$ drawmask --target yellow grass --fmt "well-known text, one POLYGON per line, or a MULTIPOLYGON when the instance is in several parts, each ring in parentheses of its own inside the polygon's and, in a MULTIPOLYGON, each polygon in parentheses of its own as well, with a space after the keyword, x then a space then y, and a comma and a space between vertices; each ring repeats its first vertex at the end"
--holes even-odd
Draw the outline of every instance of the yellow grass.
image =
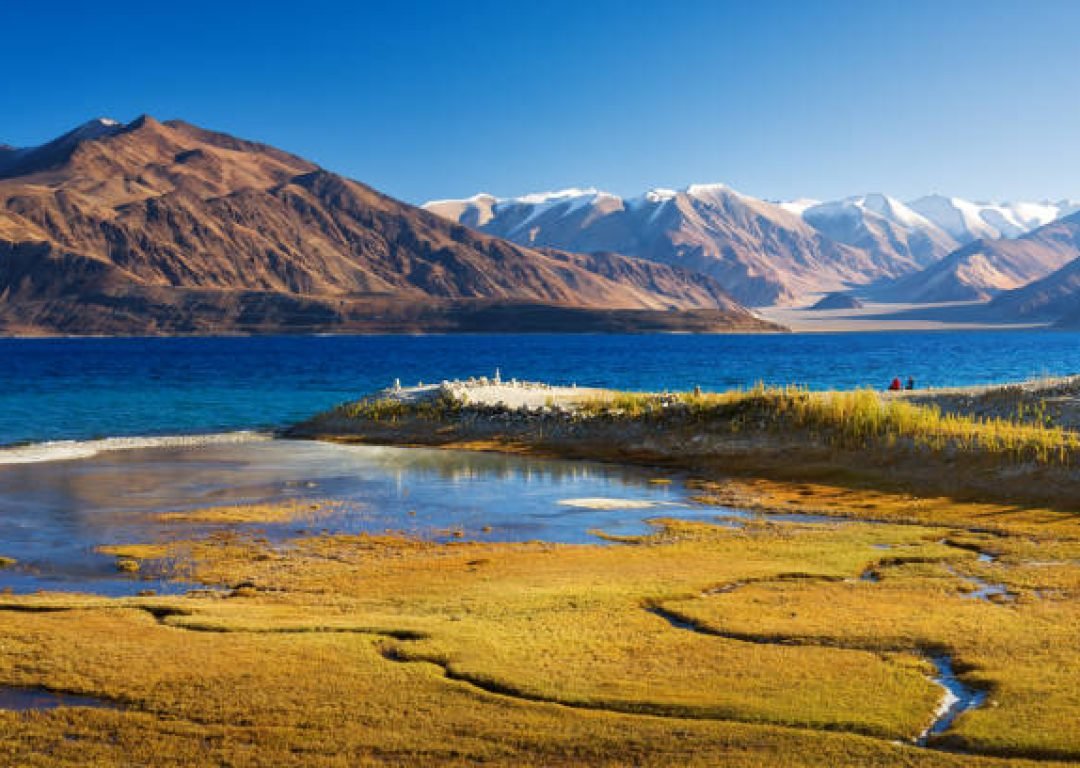
POLYGON ((127 559, 139 561, 144 560, 152 560, 165 558, 174 548, 175 544, 153 543, 143 544, 103 545, 96 548, 99 553, 115 556, 119 559, 127 559))
POLYGON ((324 500, 316 501, 299 500, 282 502, 211 507, 159 514, 156 519, 168 522, 227 524, 256 523, 272 523, 316 520, 336 512, 343 506, 341 502, 324 500))
MULTIPOLYGON (((994 536, 931 523, 815 525, 755 523, 743 530, 663 520, 654 534, 607 546, 456 543, 442 545, 391 536, 319 536, 296 539, 276 547, 256 537, 233 535, 109 551, 146 560, 208 584, 246 585, 226 595, 172 598, 7 597, 0 600, 0 685, 42 686, 114 700, 123 710, 62 710, 20 718, 0 712, 0 763, 80 764, 80 760, 284 765, 490 763, 514 765, 994 765, 1005 761, 901 747, 927 725, 941 691, 928 681, 927 649, 949 649, 966 680, 993 692, 990 705, 960 717, 947 742, 983 754, 1080 758, 1079 652, 1073 639, 1079 621, 1080 525, 1058 522, 1034 545, 1037 514, 1002 509, 994 536), (965 598, 960 573, 1006 582, 1018 600, 1004 606, 965 598), (1036 596, 1047 584, 1034 577, 1041 551, 1058 558, 1051 598, 1036 596), (675 627, 649 609, 663 608, 723 637, 675 627), (980 565, 974 551, 992 544, 1000 562, 980 565), (881 575, 879 584, 857 580, 870 567, 881 575)), ((982 507, 953 504, 940 515, 950 521, 982 507)), ((874 504, 903 506, 904 500, 873 496, 874 504)))
POLYGON ((842 448, 918 448, 938 453, 950 451, 987 453, 1019 460, 1070 465, 1080 449, 1080 434, 1046 425, 1044 418, 1032 423, 1031 414, 1021 411, 1015 419, 982 418, 943 412, 937 406, 913 404, 902 399, 885 397, 873 390, 812 392, 798 387, 777 388, 760 385, 748 391, 737 390, 721 393, 686 393, 667 395, 622 392, 594 398, 582 405, 581 412, 589 416, 653 420, 688 418, 702 424, 724 425, 736 432, 806 430, 842 448))

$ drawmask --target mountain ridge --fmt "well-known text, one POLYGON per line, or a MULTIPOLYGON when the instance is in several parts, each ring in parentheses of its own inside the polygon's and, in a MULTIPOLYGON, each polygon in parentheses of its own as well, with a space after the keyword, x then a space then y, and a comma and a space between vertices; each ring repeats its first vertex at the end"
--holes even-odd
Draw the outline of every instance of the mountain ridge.
POLYGON ((776 205, 744 195, 722 184, 698 184, 679 190, 657 188, 627 199, 591 188, 525 196, 507 200, 481 195, 469 199, 437 201, 426 204, 426 208, 457 222, 524 244, 549 246, 576 251, 612 251, 665 264, 674 264, 715 277, 741 302, 752 305, 792 303, 809 292, 841 289, 914 269, 828 239, 797 216, 776 205))
MULTIPOLYGON (((1073 202, 983 204, 940 196, 926 196, 908 204, 883 194, 867 194, 831 201, 809 200, 773 202, 744 195, 723 184, 691 184, 681 190, 655 188, 633 197, 621 197, 590 186, 504 198, 482 193, 468 198, 430 201, 423 206, 455 222, 524 244, 539 244, 579 251, 608 250, 670 264, 680 264, 719 279, 741 302, 753 305, 796 304, 820 294, 879 285, 910 289, 913 293, 899 300, 917 301, 935 291, 918 287, 918 274, 983 237, 1019 236, 1080 207, 1073 202), (963 225, 953 226, 947 206, 955 207, 963 225)), ((1013 287, 1007 280, 938 292, 984 299, 993 293, 1013 287)))

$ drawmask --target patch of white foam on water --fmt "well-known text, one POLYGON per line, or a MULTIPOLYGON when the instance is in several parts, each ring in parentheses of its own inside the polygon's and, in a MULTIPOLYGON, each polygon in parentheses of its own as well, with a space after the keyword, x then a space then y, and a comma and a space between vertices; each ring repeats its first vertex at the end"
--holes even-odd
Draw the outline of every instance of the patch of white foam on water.
POLYGON ((602 510, 618 510, 645 509, 660 506, 661 502, 639 499, 627 499, 592 497, 590 498, 582 498, 564 499, 556 502, 562 506, 585 509, 602 510))
POLYGON ((961 699, 938 678, 930 678, 933 682, 943 689, 943 695, 933 713, 933 720, 916 739, 917 743, 922 744, 926 743, 930 735, 938 730, 942 722, 947 718, 951 724, 953 711, 961 704, 961 699))
POLYGON ((272 434, 248 430, 224 433, 138 437, 113 437, 82 441, 70 440, 51 441, 0 448, 0 465, 11 464, 22 464, 85 459, 106 452, 151 448, 165 448, 174 447, 187 448, 211 445, 234 444, 272 440, 272 434))

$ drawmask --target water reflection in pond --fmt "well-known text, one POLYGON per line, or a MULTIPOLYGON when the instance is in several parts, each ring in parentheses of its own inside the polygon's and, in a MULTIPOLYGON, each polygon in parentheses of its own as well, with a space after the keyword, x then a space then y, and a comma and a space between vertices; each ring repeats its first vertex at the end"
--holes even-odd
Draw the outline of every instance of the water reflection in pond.
POLYGON ((74 460, 0 466, 0 554, 18 559, 16 567, 0 570, 0 588, 23 592, 40 589, 92 591, 108 594, 132 594, 142 590, 185 591, 187 585, 151 580, 140 574, 118 574, 114 558, 95 552, 95 546, 188 538, 220 529, 221 525, 162 519, 162 514, 213 506, 334 499, 342 503, 309 519, 243 526, 281 539, 302 532, 380 533, 392 531, 442 540, 455 537, 496 541, 598 542, 591 530, 627 535, 647 531, 646 518, 666 515, 709 520, 731 511, 689 503, 680 484, 650 484, 656 472, 598 464, 446 450, 340 445, 282 440, 231 445, 150 448, 115 452, 74 460), (586 505, 564 503, 574 499, 591 501, 586 505))

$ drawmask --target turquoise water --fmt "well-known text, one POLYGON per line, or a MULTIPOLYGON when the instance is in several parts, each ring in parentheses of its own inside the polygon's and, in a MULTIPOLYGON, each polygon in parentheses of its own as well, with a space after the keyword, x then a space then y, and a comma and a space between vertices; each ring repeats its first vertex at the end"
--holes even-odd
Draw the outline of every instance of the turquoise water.
POLYGON ((499 367, 504 377, 644 390, 685 389, 698 385, 709 391, 751 385, 758 381, 824 388, 884 387, 893 376, 914 376, 920 386, 965 385, 1080 372, 1080 332, 938 332, 728 336, 519 335, 206 338, 154 339, 0 339, 0 444, 137 435, 185 434, 280 427, 342 401, 388 385, 397 377, 404 383, 491 374, 499 367))

